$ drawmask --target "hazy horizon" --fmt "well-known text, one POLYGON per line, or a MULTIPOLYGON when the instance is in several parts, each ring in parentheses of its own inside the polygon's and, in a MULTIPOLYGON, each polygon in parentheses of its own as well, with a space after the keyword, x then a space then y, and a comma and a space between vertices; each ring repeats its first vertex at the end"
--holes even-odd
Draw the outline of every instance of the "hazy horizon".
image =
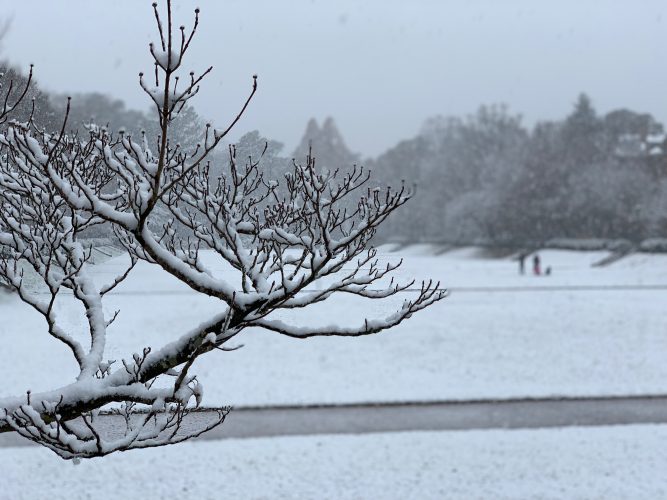
MULTIPOLYGON (((571 1, 537 5, 526 0, 497 3, 486 1, 461 2, 338 1, 334 4, 321 1, 299 0, 285 4, 263 0, 249 3, 238 0, 189 2, 176 2, 175 23, 190 26, 195 5, 202 9, 199 33, 186 68, 200 70, 212 63, 214 70, 193 105, 201 115, 222 126, 233 117, 250 89, 252 73, 259 74, 259 92, 232 139, 257 128, 264 135, 284 143, 288 152, 296 146, 311 116, 320 121, 333 115, 351 150, 373 157, 403 139, 414 136, 425 119, 434 115, 467 115, 483 104, 505 103, 529 125, 538 120, 559 119, 569 113, 579 92, 589 93, 597 110, 602 113, 622 107, 653 114, 660 122, 667 122, 667 110, 661 100, 667 81, 662 52, 667 43, 667 30, 664 24, 667 4, 656 0, 636 2, 571 1)), ((68 93, 97 91, 124 100, 128 107, 147 110, 148 103, 137 83, 137 72, 151 70, 147 44, 156 38, 150 2, 119 0, 113 8, 107 2, 26 0, 18 4, 9 0, 0 0, 4 18, 11 19, 11 28, 2 44, 4 57, 23 68, 34 61, 37 80, 48 91, 68 93)))

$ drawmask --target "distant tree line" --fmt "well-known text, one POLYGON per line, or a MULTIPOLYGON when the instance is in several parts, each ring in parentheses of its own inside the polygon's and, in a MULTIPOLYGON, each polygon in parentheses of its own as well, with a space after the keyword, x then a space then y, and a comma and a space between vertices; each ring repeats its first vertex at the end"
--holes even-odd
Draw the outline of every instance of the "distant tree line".
MULTIPOLYGON (((581 94, 570 114, 561 121, 541 122, 531 128, 523 125, 520 116, 510 113, 505 106, 483 106, 474 114, 464 118, 436 116, 427 120, 416 137, 403 141, 376 158, 363 160, 349 150, 331 117, 319 127, 315 119, 309 122, 302 140, 291 155, 283 155, 283 144, 263 137, 256 130, 245 135, 232 147, 237 162, 259 161, 266 179, 280 179, 295 161, 303 163, 311 150, 319 170, 348 170, 356 164, 372 170, 378 187, 403 183, 419 192, 403 210, 399 210, 384 226, 379 238, 396 241, 429 241, 517 246, 539 244, 553 238, 594 238, 639 240, 667 236, 667 138, 662 125, 650 115, 622 109, 599 116, 587 95, 581 94)), ((144 133, 149 146, 156 144, 159 133, 148 112, 127 109, 122 101, 99 93, 73 95, 67 129, 85 135, 91 123, 138 137, 144 133)), ((33 79, 28 96, 15 118, 22 121, 29 118, 34 100, 35 121, 48 130, 60 129, 67 98, 45 94, 33 79)), ((170 143, 191 147, 200 142, 205 120, 187 105, 172 127, 170 143)), ((25 75, 5 63, 0 69, 16 86, 26 82, 25 75)), ((230 159, 222 152, 211 158, 211 169, 221 169, 230 159)), ((8 86, 0 90, 1 100, 8 86)))
POLYGON ((376 175, 388 182, 401 177, 414 184, 420 193, 410 208, 398 213, 385 230, 385 237, 394 239, 489 243, 513 246, 539 244, 553 238, 594 238, 639 240, 667 235, 667 148, 663 126, 650 115, 620 109, 601 116, 596 113, 589 98, 582 93, 571 112, 563 121, 539 123, 531 129, 522 125, 520 116, 510 114, 504 106, 481 107, 477 113, 464 119, 438 117, 427 120, 417 137, 402 142, 370 163, 376 175))
MULTIPOLYGON (((85 138, 91 124, 106 128, 114 134, 121 132, 130 134, 136 139, 145 134, 150 147, 157 149, 157 138, 160 133, 151 113, 128 109, 123 101, 101 93, 91 92, 72 95, 66 129, 69 133, 76 133, 85 138)), ((34 77, 27 95, 12 114, 13 120, 26 121, 32 115, 35 123, 48 131, 58 130, 62 127, 67 103, 67 96, 47 93, 41 90, 37 81, 34 77)), ((186 105, 180 115, 174 118, 173 130, 170 140, 174 145, 178 143, 185 147, 190 147, 201 140, 205 122, 192 108, 186 105)), ((0 104, 10 90, 10 83, 15 88, 22 88, 28 80, 25 73, 6 62, 0 62, 0 74, 4 75, 3 84, 0 88, 0 104)))
POLYGON ((349 151, 332 120, 328 118, 320 129, 313 120, 308 125, 303 140, 292 156, 303 158, 311 145, 321 169, 345 168, 359 162, 372 170, 377 186, 394 185, 402 181, 419 193, 384 226, 380 238, 393 241, 420 241, 519 246, 539 245, 556 238, 591 239, 623 239, 637 242, 650 238, 667 236, 667 137, 662 126, 651 115, 620 109, 601 116, 597 114, 588 96, 581 94, 570 113, 563 121, 541 122, 530 128, 523 125, 520 116, 511 114, 505 106, 483 106, 474 114, 465 118, 434 117, 427 120, 416 137, 401 142, 377 158, 364 160, 349 151))

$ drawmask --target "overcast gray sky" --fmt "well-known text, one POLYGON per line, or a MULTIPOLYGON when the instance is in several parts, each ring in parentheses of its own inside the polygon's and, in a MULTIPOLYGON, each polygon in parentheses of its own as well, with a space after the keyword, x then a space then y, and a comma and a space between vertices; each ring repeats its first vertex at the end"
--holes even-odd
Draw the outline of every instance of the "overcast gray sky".
MULTIPOLYGON (((194 104, 199 113, 220 126, 233 116, 249 90, 253 72, 259 74, 259 94, 238 129, 239 133, 258 128, 265 136, 284 142, 289 152, 296 145, 309 118, 333 115, 352 150, 373 156, 417 132, 424 119, 435 114, 458 115, 473 113, 480 104, 507 103, 512 111, 522 114, 529 125, 538 119, 558 119, 568 113, 578 93, 586 90, 601 113, 621 106, 654 114, 660 120, 667 123, 667 0, 561 0, 557 1, 513 0, 430 1, 426 0, 215 0, 176 0, 176 22, 190 25, 195 5, 202 9, 200 30, 185 67, 200 70, 212 63, 214 71, 194 104)), ((34 61, 38 79, 45 88, 61 92, 100 91, 122 98, 132 107, 147 109, 147 102, 137 83, 137 72, 151 69, 147 45, 155 36, 151 0, 0 0, 1 16, 12 19, 11 30, 3 42, 4 55, 21 66, 34 61)))

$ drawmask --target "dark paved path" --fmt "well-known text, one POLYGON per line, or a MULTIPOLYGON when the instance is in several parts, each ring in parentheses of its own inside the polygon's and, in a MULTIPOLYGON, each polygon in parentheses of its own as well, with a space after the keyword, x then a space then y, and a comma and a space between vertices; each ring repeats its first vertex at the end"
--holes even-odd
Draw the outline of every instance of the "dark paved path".
MULTIPOLYGON (((328 434, 357 434, 381 432, 491 429, 496 428, 507 429, 613 425, 649 423, 667 423, 667 395, 655 396, 544 399, 518 399, 514 400, 412 403, 393 403, 387 404, 252 408, 238 408, 232 411, 223 425, 204 435, 200 439, 213 439, 328 434)), ((15 436, 0 434, 0 447, 26 445, 30 443, 15 436)), ((200 412, 196 418, 207 419, 207 412, 200 412)))

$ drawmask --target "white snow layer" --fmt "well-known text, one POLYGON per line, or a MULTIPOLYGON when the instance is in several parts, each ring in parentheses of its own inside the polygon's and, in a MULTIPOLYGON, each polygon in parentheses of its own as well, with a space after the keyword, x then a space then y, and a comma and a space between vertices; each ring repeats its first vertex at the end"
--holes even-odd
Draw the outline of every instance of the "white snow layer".
MULTIPOLYGON (((215 351, 204 356, 192 368, 205 388, 204 405, 248 405, 415 400, 662 393, 667 392, 667 307, 667 290, 535 290, 542 287, 632 285, 667 285, 667 255, 633 254, 607 267, 590 267, 608 254, 604 252, 541 251, 542 267, 551 266, 554 273, 550 277, 518 276, 517 262, 510 258, 490 259, 479 249, 464 249, 437 255, 426 246, 391 252, 386 248, 379 249, 382 263, 406 257, 400 276, 437 279, 454 290, 450 297, 387 332, 364 338, 317 338, 300 341, 264 331, 245 331, 230 345, 245 344, 242 349, 226 353, 215 351), (524 287, 520 290, 465 290, 458 287, 524 287)), ((130 279, 105 298, 106 314, 121 309, 117 322, 110 327, 104 359, 119 360, 147 346, 158 348, 223 309, 218 301, 200 297, 159 269, 142 262, 130 279)), ((43 320, 14 296, 0 296, 0 398, 47 390, 70 383, 78 373, 70 352, 47 336, 43 320)), ((358 325, 364 316, 382 316, 399 306, 409 292, 387 302, 362 300, 345 295, 315 306, 279 317, 299 323, 358 325)), ((69 297, 58 302, 58 315, 70 330, 85 329, 85 317, 69 297)), ((94 267, 95 279, 105 283, 125 265, 123 256, 94 267)), ((211 258, 207 265, 217 273, 230 273, 211 258)), ((526 268, 529 273, 532 264, 527 258, 526 268)))
POLYGON ((664 480, 664 465, 667 461, 667 426, 640 425, 615 427, 441 432, 422 432, 344 436, 295 437, 193 442, 155 450, 138 450, 83 462, 76 466, 62 460, 47 450, 38 447, 0 449, 0 497, 15 500, 42 498, 69 500, 113 497, 125 494, 142 498, 251 499, 467 499, 614 499, 653 500, 667 497, 667 484, 664 480))

